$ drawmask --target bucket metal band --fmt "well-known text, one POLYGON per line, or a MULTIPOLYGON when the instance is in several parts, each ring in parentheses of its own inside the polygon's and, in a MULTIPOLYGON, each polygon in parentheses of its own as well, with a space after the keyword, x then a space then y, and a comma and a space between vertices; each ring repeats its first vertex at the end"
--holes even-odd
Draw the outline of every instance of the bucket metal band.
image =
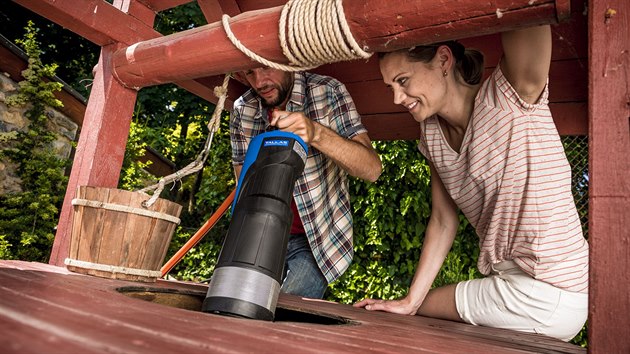
POLYGON ((219 297, 234 298, 255 304, 275 312, 277 302, 280 290, 280 285, 276 280, 269 276, 251 269, 238 267, 221 267, 215 269, 210 281, 207 298, 214 297, 219 297))
POLYGON ((73 266, 81 268, 89 269, 108 272, 115 274, 116 273, 130 275, 149 277, 157 278, 161 277, 161 271, 150 270, 116 266, 104 264, 95 263, 67 258, 66 258, 64 262, 67 266, 73 266))
POLYGON ((81 199, 76 198, 72 200, 72 205, 76 205, 122 212, 130 213, 138 215, 150 217, 167 221, 180 225, 180 218, 164 213, 138 208, 122 205, 91 200, 81 199))

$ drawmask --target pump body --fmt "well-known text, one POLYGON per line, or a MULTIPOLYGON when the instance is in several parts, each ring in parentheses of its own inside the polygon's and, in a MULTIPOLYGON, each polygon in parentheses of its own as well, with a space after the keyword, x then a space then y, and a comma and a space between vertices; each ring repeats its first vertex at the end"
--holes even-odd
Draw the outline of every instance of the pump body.
POLYGON ((308 151, 306 144, 295 134, 279 131, 273 131, 258 135, 251 140, 239 178, 238 188, 232 206, 233 215, 224 243, 203 304, 202 311, 263 320, 273 320, 282 281, 284 263, 293 215, 291 208, 293 190, 296 181, 303 171, 308 151))

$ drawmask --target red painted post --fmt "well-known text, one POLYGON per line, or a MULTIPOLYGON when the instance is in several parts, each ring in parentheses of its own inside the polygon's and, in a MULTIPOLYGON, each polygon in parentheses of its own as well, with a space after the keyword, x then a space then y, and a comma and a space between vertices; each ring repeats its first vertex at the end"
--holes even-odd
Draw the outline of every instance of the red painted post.
POLYGON ((630 353, 630 232, 627 225, 630 220, 630 90, 628 85, 630 78, 630 2, 626 0, 616 0, 602 1, 590 0, 588 4, 589 32, 589 169, 590 177, 589 200, 590 285, 589 298, 589 332, 588 345, 590 353, 630 353))
POLYGON ((137 91, 123 87, 113 76, 111 69, 111 60, 113 52, 120 47, 118 44, 102 47, 99 63, 95 71, 95 75, 78 144, 54 242, 49 264, 62 265, 69 252, 72 224, 72 208, 71 201, 74 197, 78 186, 85 185, 107 187, 116 187, 120 173, 137 93, 137 91))

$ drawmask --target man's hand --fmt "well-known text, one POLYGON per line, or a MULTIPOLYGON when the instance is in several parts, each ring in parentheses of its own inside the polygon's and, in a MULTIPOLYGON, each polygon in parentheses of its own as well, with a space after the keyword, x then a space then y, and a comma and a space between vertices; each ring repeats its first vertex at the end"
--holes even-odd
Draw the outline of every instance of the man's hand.
POLYGON ((283 131, 293 133, 299 136, 306 144, 310 145, 314 142, 319 140, 319 135, 317 129, 317 123, 315 123, 309 119, 301 112, 292 112, 275 110, 272 114, 270 125, 274 126, 283 131))
POLYGON ((290 112, 277 110, 273 112, 269 124, 283 131, 294 133, 300 137, 306 144, 322 153, 349 174, 367 181, 374 182, 380 176, 382 169, 381 161, 372 146, 367 133, 358 134, 349 140, 331 129, 317 122, 311 120, 302 112, 290 112))

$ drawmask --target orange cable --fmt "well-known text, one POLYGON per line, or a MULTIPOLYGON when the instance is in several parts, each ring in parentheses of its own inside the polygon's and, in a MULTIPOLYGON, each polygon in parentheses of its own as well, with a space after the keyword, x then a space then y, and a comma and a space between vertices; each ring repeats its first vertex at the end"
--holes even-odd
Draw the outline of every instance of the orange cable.
POLYGON ((225 213, 233 201, 236 192, 235 188, 215 212, 208 220, 171 258, 161 267, 161 277, 163 277, 175 267, 181 260, 186 253, 200 241, 225 213))

